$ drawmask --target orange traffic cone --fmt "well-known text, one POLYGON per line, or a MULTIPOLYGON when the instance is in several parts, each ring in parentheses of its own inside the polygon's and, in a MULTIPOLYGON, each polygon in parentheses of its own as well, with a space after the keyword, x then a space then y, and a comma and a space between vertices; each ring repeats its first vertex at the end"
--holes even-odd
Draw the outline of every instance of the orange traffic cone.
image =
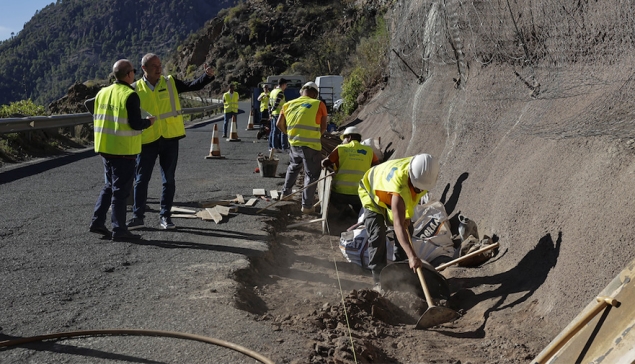
POLYGON ((223 159, 226 157, 222 156, 221 156, 219 140, 218 135, 218 128, 217 124, 214 124, 214 128, 213 129, 211 146, 209 155, 204 158, 207 159, 223 159))
POLYGON ((235 142, 242 141, 238 137, 237 131, 236 116, 233 116, 231 125, 230 134, 230 138, 226 141, 235 142))
POLYGON ((253 122, 253 109, 251 109, 248 121, 247 129, 245 130, 255 130, 253 122))

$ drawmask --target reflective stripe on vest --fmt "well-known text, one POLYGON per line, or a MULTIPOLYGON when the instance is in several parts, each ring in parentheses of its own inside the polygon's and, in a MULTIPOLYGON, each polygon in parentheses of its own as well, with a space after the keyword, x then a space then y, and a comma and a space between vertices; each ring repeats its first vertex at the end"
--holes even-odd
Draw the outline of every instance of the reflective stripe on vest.
POLYGON ((355 139, 350 142, 336 147, 339 159, 339 167, 333 181, 333 190, 338 193, 350 195, 358 195, 358 190, 359 182, 362 178, 364 174, 371 166, 374 154, 372 148, 367 146, 362 145, 355 139))
POLYGON ((294 147, 305 146, 315 150, 321 151, 321 129, 319 124, 316 124, 316 118, 321 101, 306 96, 302 96, 294 100, 290 101, 283 106, 286 121, 289 143, 294 147))
POLYGON ((94 116, 94 147, 96 152, 114 155, 134 155, 140 153, 141 149, 141 131, 135 130, 130 127, 128 120, 128 114, 126 106, 127 99, 135 91, 126 84, 116 83, 99 91, 95 99, 94 116))
POLYGON ((169 76, 165 77, 162 75, 152 91, 144 80, 139 80, 134 84, 141 101, 141 108, 157 118, 154 125, 144 130, 142 134, 142 143, 147 144, 155 141, 162 137, 169 139, 181 137, 185 135, 185 131, 180 102, 173 77, 169 76))
POLYGON ((261 112, 267 110, 268 108, 270 97, 267 95, 266 95, 262 97, 260 101, 260 110, 261 112))
MULTIPOLYGON (((280 92, 283 92, 280 88, 275 88, 270 94, 269 106, 273 108, 275 101, 277 97, 280 92)), ((285 103, 285 99, 284 92, 282 96, 281 100, 276 109, 272 110, 272 115, 279 115, 283 105, 285 103)))
POLYGON ((238 113, 238 93, 234 91, 232 95, 228 92, 224 93, 223 96, 224 109, 224 113, 228 113, 230 112, 234 113, 238 113))
POLYGON ((404 201, 406 210, 405 213, 405 219, 411 219, 414 214, 414 208, 421 198, 427 191, 423 191, 413 197, 408 181, 408 170, 412 157, 408 157, 385 162, 368 170, 361 180, 358 191, 363 207, 367 209, 386 216, 390 224, 394 221, 391 209, 375 195, 374 191, 378 190, 390 193, 398 193, 404 201))

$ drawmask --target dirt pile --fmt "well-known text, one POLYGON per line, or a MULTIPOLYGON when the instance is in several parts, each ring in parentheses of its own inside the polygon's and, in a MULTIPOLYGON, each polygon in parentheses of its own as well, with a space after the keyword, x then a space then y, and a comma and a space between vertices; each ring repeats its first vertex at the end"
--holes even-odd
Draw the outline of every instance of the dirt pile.
POLYGON ((59 99, 50 103, 48 106, 49 111, 53 114, 73 114, 86 113, 87 111, 84 105, 85 101, 96 96, 96 95, 100 89, 106 86, 98 84, 94 85, 87 85, 83 83, 75 82, 68 90, 66 95, 59 99))

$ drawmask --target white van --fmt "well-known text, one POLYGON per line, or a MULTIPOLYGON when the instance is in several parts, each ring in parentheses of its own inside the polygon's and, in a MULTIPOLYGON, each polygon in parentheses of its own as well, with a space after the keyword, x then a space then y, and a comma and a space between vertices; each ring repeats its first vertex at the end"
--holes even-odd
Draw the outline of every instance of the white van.
POLYGON ((337 75, 326 75, 316 77, 315 82, 319 89, 320 98, 324 100, 330 111, 337 100, 341 99, 342 88, 343 80, 343 76, 337 75))

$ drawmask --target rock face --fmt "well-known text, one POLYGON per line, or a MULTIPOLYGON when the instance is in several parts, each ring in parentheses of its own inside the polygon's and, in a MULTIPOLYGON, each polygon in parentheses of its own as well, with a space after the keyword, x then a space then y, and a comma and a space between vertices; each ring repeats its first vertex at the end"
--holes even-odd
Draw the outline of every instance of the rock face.
POLYGON ((67 95, 66 95, 60 99, 53 102, 48 105, 49 111, 53 114, 73 114, 84 113, 87 112, 83 102, 89 99, 95 97, 99 90, 107 85, 92 85, 88 86, 82 83, 76 83, 70 87, 69 87, 67 95))
POLYGON ((630 198, 633 172, 634 98, 635 84, 630 76, 634 63, 632 38, 625 33, 634 20, 627 15, 629 8, 618 1, 580 4, 570 9, 549 0, 492 6, 491 2, 473 2, 468 8, 449 0, 443 9, 435 2, 398 2, 390 15, 392 47, 401 57, 391 54, 388 84, 357 115, 357 126, 365 137, 382 137, 382 142, 395 148, 395 158, 426 152, 441 157, 442 167, 436 188, 431 191, 433 198, 442 200, 451 219, 460 213, 470 217, 478 224, 479 232, 500 240, 502 255, 480 268, 479 278, 471 277, 469 271, 457 269, 449 272, 469 286, 482 285, 468 290, 480 305, 467 313, 474 322, 473 333, 482 337, 509 337, 538 349, 548 343, 633 257, 631 253, 635 247, 630 230, 635 202, 630 198), (570 27, 574 22, 583 27, 570 27))

